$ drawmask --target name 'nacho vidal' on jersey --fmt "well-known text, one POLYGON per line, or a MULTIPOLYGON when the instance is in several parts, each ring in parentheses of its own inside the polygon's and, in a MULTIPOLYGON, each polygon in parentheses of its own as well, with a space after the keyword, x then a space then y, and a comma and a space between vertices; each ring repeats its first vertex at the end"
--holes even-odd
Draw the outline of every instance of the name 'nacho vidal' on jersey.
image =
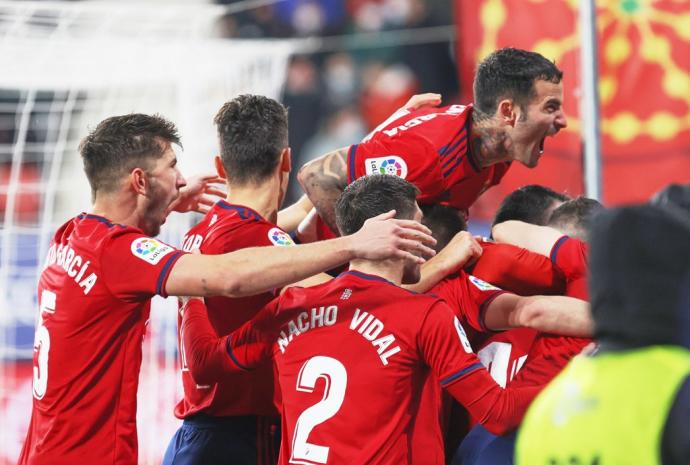
MULTIPOLYGON (((397 345, 391 347, 396 341, 395 336, 389 333, 381 336, 385 328, 383 322, 370 313, 357 308, 352 317, 349 324, 349 329, 357 332, 375 348, 383 365, 388 365, 388 359, 402 349, 397 345)), ((336 305, 313 307, 310 312, 303 311, 295 318, 288 321, 280 332, 277 341, 279 350, 284 354, 287 347, 293 338, 307 332, 311 329, 334 325, 337 321, 338 309, 336 305)))

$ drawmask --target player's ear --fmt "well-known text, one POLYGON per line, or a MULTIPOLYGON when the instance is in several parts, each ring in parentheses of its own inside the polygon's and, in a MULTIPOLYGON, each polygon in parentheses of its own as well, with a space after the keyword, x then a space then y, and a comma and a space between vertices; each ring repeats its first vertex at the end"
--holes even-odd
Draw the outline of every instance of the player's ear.
POLYGON ((285 147, 281 153, 281 159, 280 163, 281 167, 281 171, 290 173, 291 169, 291 151, 290 147, 285 147))
POLYGON ((136 167, 130 172, 129 177, 129 182, 131 187, 135 193, 142 195, 146 195, 148 186, 148 181, 145 173, 143 169, 136 167))
POLYGON ((217 156, 214 157, 214 163, 218 176, 224 179, 227 179, 227 175, 224 167, 222 161, 221 157, 217 155, 217 156))
POLYGON ((503 123, 507 125, 514 126, 517 120, 518 116, 516 112, 520 110, 512 99, 502 99, 498 104, 497 108, 497 112, 498 116, 503 123))

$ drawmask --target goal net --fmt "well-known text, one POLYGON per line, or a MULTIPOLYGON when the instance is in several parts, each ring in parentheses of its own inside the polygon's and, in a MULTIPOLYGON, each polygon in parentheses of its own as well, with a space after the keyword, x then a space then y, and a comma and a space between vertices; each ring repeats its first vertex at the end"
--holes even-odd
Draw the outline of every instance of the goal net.
MULTIPOLYGON (((36 284, 52 231, 67 219, 90 207, 90 193, 77 151, 78 142, 104 117, 132 112, 159 113, 178 124, 185 149, 179 160, 183 174, 210 172, 217 147, 212 118, 223 102, 241 93, 256 93, 278 98, 284 80, 287 61, 295 43, 287 41, 244 41, 213 38, 219 20, 232 9, 250 8, 264 2, 246 1, 226 7, 188 2, 182 3, 18 2, 0 1, 0 218, 0 423, 0 465, 17 462, 30 416, 34 324, 37 316, 36 284)), ((176 348, 176 302, 157 298, 153 302, 140 380, 138 422, 139 428, 140 464, 159 463, 165 448, 178 424, 171 411, 181 397, 176 348)), ((177 245, 195 216, 172 214, 160 237, 177 245)))

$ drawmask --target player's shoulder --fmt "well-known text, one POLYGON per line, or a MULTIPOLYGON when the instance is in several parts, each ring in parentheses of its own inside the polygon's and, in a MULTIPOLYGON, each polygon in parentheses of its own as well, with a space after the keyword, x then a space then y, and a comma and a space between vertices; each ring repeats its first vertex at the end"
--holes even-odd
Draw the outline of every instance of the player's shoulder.
MULTIPOLYGON (((245 206, 230 204, 224 201, 219 201, 200 224, 204 226, 196 231, 205 237, 203 242, 206 247, 211 246, 215 243, 221 243, 229 246, 233 249, 246 247, 275 245, 280 246, 294 245, 294 242, 290 236, 276 225, 267 220, 254 210, 245 206)), ((194 233, 194 227, 190 232, 194 233)))

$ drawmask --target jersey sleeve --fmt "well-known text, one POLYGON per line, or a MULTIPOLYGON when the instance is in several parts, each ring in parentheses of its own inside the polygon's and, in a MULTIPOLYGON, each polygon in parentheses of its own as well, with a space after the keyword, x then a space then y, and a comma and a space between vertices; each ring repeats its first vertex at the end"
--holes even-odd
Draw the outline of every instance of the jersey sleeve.
POLYGON ((475 277, 463 273, 459 273, 446 278, 436 285, 431 292, 442 298, 450 307, 455 314, 473 330, 477 332, 488 332, 484 324, 484 317, 485 311, 489 304, 504 291, 475 277))
POLYGON ((520 423, 529 404, 538 392, 538 388, 528 387, 517 389, 502 389, 491 377, 472 350, 460 322, 444 302, 437 302, 429 310, 421 326, 418 338, 419 349, 425 362, 429 365, 443 387, 459 402, 489 431, 495 434, 503 434, 513 429, 520 423))
POLYGON ((191 299, 186 305, 183 317, 181 334, 185 361, 195 382, 199 384, 211 384, 222 380, 225 375, 247 371, 259 364, 270 356, 271 343, 275 338, 271 338, 269 333, 264 330, 269 328, 270 318, 275 311, 275 300, 266 305, 257 316, 229 335, 219 336, 212 326, 208 316, 206 307, 200 299, 191 299))
POLYGON ((587 260, 586 256, 587 252, 587 247, 585 243, 577 239, 571 238, 567 236, 562 236, 553 246, 550 254, 550 258, 555 267, 563 273, 567 280, 573 280, 586 276, 586 272, 587 260))
POLYGON ((363 176, 375 174, 386 174, 398 176, 414 184, 421 191, 417 199, 422 202, 437 198, 445 192, 445 180, 441 175, 439 154, 434 149, 424 138, 417 136, 412 133, 403 133, 397 137, 371 140, 350 146, 347 159, 348 171, 348 184, 363 176))
POLYGON ((565 281, 563 275, 558 271, 547 257, 510 244, 499 244, 488 242, 481 242, 483 253, 471 270, 472 275, 497 286, 523 296, 536 295, 562 295, 565 290, 565 281))
POLYGON ((101 271, 105 284, 113 295, 119 298, 136 300, 149 298, 154 295, 160 295, 166 298, 165 287, 169 274, 177 260, 182 256, 183 252, 154 238, 149 237, 139 233, 131 232, 113 237, 106 245, 101 254, 101 271))

